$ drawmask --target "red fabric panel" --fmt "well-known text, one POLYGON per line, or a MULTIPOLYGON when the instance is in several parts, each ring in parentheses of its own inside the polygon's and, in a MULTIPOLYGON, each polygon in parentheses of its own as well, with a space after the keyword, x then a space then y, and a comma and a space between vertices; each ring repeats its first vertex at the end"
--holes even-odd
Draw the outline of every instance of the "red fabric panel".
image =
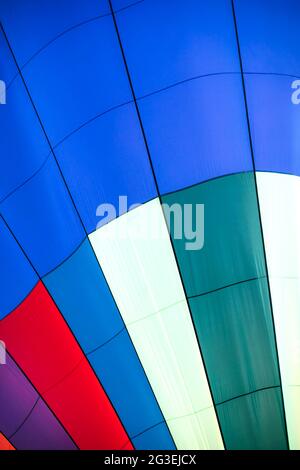
POLYGON ((109 400, 94 374, 89 364, 56 306, 43 285, 40 281, 22 304, 0 322, 0 337, 5 341, 7 349, 66 428, 78 446, 82 449, 119 449, 128 443, 128 437, 109 400))
POLYGON ((15 450, 15 449, 5 437, 4 435, 0 433, 0 451, 5 450, 15 450))

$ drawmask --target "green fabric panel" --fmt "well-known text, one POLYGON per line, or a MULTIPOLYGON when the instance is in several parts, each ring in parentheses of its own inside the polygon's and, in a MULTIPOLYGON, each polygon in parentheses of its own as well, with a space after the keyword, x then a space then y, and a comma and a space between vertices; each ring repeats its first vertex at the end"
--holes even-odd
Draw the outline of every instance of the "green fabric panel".
POLYGON ((204 204, 205 212, 205 234, 204 247, 199 250, 186 250, 187 236, 176 240, 173 217, 170 221, 170 231, 200 344, 212 391, 214 401, 217 405, 218 412, 227 448, 236 449, 281 449, 287 447, 282 405, 279 374, 263 248, 261 229, 259 219, 254 174, 250 172, 221 177, 163 196, 162 201, 170 206, 176 204, 183 208, 185 204, 192 204, 195 212, 195 204, 204 204), (269 390, 257 392, 265 387, 269 390))
POLYGON ((281 397, 280 388, 274 388, 266 390, 262 390, 255 393, 232 400, 217 406, 217 410, 227 450, 286 450, 288 446, 286 438, 283 409, 281 397))
POLYGON ((192 314, 197 334, 200 342, 212 389, 215 403, 223 402, 236 396, 254 391, 261 388, 279 385, 279 378, 275 345, 266 278, 242 283, 216 291, 212 293, 189 299, 192 314))
POLYGON ((215 179, 162 197, 162 202, 171 205, 176 203, 181 205, 188 204, 205 204, 205 234, 204 247, 200 250, 194 251, 185 249, 186 239, 174 239, 174 218, 171 216, 170 227, 170 232, 188 296, 198 295, 243 280, 265 275, 265 267, 255 188, 254 174, 250 172, 236 174, 215 179))

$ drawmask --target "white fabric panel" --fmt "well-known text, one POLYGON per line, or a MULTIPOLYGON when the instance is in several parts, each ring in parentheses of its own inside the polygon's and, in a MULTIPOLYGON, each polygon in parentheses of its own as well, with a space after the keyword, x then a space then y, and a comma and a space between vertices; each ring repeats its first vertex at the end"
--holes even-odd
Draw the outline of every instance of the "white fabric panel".
POLYGON ((159 200, 155 199, 123 215, 94 232, 89 236, 97 257, 112 291, 136 349, 172 434, 178 449, 222 449, 223 445, 197 342, 163 214, 159 200))
POLYGON ((216 427, 211 425, 215 419, 215 414, 214 409, 210 407, 209 409, 205 409, 197 413, 168 421, 168 425, 173 436, 175 442, 180 441, 181 445, 181 449, 197 450, 200 449, 215 449, 219 450, 223 449, 222 443, 216 447, 216 427))
POLYGON ((300 178, 296 176, 273 173, 257 173, 258 190, 262 219, 263 231, 265 243, 275 325, 280 367, 281 374, 290 448, 295 449, 300 449, 300 428, 299 424, 300 410, 300 178))

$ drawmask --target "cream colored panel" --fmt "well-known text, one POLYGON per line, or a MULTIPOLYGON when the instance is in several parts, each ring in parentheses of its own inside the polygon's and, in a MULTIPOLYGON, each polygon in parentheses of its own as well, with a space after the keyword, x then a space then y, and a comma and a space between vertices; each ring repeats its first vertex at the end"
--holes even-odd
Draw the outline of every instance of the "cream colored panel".
POLYGON ((91 242, 137 351, 177 446, 180 449, 222 449, 223 445, 202 361, 184 293, 159 200, 157 199, 135 209, 102 227, 90 235, 91 242))
POLYGON ((271 292, 275 326, 281 374, 290 448, 295 449, 300 449, 300 429, 299 425, 300 407, 300 178, 296 176, 273 173, 257 173, 257 180, 267 261, 271 292))

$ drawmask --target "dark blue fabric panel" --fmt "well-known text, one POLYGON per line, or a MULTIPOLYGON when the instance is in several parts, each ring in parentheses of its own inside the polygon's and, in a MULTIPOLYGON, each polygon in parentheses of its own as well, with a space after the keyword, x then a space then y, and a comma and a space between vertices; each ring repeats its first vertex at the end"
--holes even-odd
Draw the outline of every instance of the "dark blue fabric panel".
POLYGON ((41 166, 45 161, 50 152, 49 147, 37 119, 36 115, 22 84, 18 77, 12 84, 7 93, 7 99, 6 104, 0 106, 0 120, 1 134, 0 149, 1 153, 0 190, 0 202, 33 175, 41 166))
MULTIPOLYGON (((123 332, 91 354, 87 355, 90 361, 115 407, 130 437, 134 436, 163 421, 163 417, 152 392, 145 374, 141 366, 137 355, 134 349, 130 337, 125 329, 123 332)), ((158 427, 153 433, 145 437, 143 444, 150 448, 157 442, 158 437, 164 438, 160 445, 167 449, 173 449, 174 445, 169 433, 162 434, 158 427)))
POLYGON ((73 252, 83 239, 85 234, 77 214, 75 210, 52 155, 41 170, 33 178, 0 204, 0 211, 3 215, 35 267, 41 276, 47 273, 54 268, 73 252))
POLYGON ((86 354, 95 348, 109 340, 122 329, 124 325, 101 270, 99 266, 89 241, 85 240, 78 250, 67 260, 43 279, 43 281, 54 299, 56 303, 81 345, 86 354))
POLYGON ((119 196, 127 195, 127 206, 138 203, 143 203, 157 196, 147 153, 134 106, 133 104, 129 104, 104 115, 95 120, 68 138, 56 149, 56 153, 88 233, 90 233, 96 229, 96 225, 101 222, 101 217, 96 215, 96 209, 101 204, 113 203, 118 215, 119 196))
POLYGON ((94 117, 112 108, 132 99, 113 22, 111 16, 106 16, 75 29, 64 35, 50 45, 29 64, 24 70, 24 76, 52 144, 55 145, 70 133, 94 117))
POLYGON ((222 75, 202 78, 185 83, 138 101, 160 191, 164 193, 170 192, 216 177, 238 172, 249 171, 253 169, 249 145, 248 134, 240 75, 222 75))
POLYGON ((234 0, 244 69, 247 72, 273 73, 290 74, 300 76, 299 22, 300 14, 300 4, 299 0, 234 0))
POLYGON ((118 11, 118 10, 130 7, 132 7, 146 0, 112 0, 112 6, 114 11, 118 11))
POLYGON ((163 422, 133 438, 132 439, 133 444, 137 450, 168 450, 172 449, 176 450, 175 444, 170 441, 170 437, 169 430, 165 422, 163 422))
POLYGON ((8 87, 13 78, 17 75, 17 70, 13 58, 9 49, 7 45, 7 43, 3 34, 1 30, 0 32, 0 79, 5 81, 7 86, 8 87))
POLYGON ((257 171, 265 171, 276 172, 300 175, 300 141, 299 137, 300 123, 300 104, 293 104, 292 99, 292 95, 295 90, 291 88, 292 78, 283 76, 257 75, 246 75, 245 80, 253 146, 254 150, 255 166, 257 171))
POLYGON ((20 66, 24 65, 38 50, 45 46, 56 37, 70 28, 87 21, 98 16, 108 14, 110 10, 107 0, 90 0, 86 1, 80 0, 13 0, 1 0, 0 17, 4 27, 13 47, 17 58, 20 62, 20 66))
MULTIPOLYGON (((218 0, 206 2, 197 0, 184 1, 180 0, 145 0, 132 7, 117 13, 117 22, 136 93, 138 97, 186 79, 205 74, 225 72, 239 72, 239 66, 232 13, 230 0, 218 0)), ((113 3, 115 8, 120 7, 120 2, 118 1, 113 3)))
POLYGON ((2 34, 0 34, 0 79, 5 81, 6 85, 6 104, 0 105, 0 127, 1 131, 0 150, 0 201, 32 175, 40 166, 48 155, 50 150, 25 88, 20 78, 13 80, 16 75, 16 68, 9 50, 2 34))
POLYGON ((0 250, 1 270, 0 293, 0 319, 1 319, 12 311, 27 295, 32 289, 38 280, 37 276, 11 234, 4 223, 2 218, 0 218, 0 250))

